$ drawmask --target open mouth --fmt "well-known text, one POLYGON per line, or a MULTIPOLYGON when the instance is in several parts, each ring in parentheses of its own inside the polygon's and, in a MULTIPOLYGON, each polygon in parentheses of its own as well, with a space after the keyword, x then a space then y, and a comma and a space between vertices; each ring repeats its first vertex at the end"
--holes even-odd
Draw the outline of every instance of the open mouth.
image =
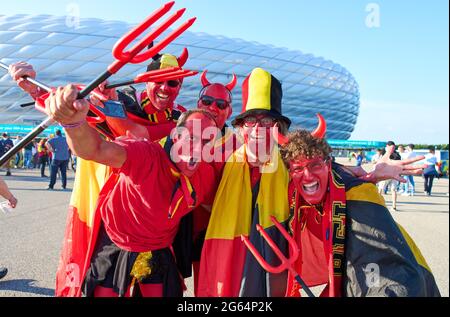
POLYGON ((305 193, 309 194, 313 194, 319 189, 319 185, 318 181, 314 181, 314 182, 307 184, 303 184, 303 189, 305 193))
POLYGON ((169 98, 169 95, 165 94, 161 92, 157 92, 159 93, 156 93, 156 95, 159 99, 166 100, 169 98))

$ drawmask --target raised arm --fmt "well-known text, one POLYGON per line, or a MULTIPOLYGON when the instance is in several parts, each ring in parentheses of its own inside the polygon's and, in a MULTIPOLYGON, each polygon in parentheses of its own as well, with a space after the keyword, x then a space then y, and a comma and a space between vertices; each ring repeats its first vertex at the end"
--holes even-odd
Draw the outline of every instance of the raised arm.
POLYGON ((68 85, 63 88, 61 86, 54 92, 49 97, 46 101, 46 113, 50 116, 64 127, 69 147, 75 155, 84 159, 93 161, 116 168, 121 168, 127 157, 126 151, 121 145, 104 140, 97 131, 88 125, 85 118, 89 109, 89 103, 85 100, 76 100, 78 91, 74 85, 68 85))

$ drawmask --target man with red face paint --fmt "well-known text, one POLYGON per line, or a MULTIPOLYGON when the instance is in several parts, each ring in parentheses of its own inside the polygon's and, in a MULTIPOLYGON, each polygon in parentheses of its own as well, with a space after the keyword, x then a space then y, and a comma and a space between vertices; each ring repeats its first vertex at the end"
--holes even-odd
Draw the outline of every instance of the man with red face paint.
MULTIPOLYGON (((95 225, 98 216, 94 212, 99 193, 111 173, 111 169, 107 166, 80 158, 77 163, 77 172, 69 209, 66 231, 56 279, 56 296, 77 296, 81 295, 80 281, 72 283, 65 282, 73 275, 78 276, 78 267, 84 267, 86 253, 92 239, 96 236, 99 227, 95 225)), ((182 80, 173 80, 160 83, 147 82, 145 90, 139 93, 132 86, 119 91, 112 89, 104 90, 105 83, 100 84, 99 91, 105 94, 112 100, 120 100, 124 105, 127 112, 128 119, 108 118, 107 127, 112 133, 116 137, 125 135, 127 131, 137 137, 142 137, 152 140, 158 140, 168 135, 175 126, 178 118, 185 109, 174 102, 180 91, 182 80)), ((24 80, 23 76, 36 78, 36 72, 30 64, 20 62, 11 65, 10 70, 11 76, 16 80, 18 85, 34 99, 46 92, 24 80)), ((184 66, 189 54, 185 48, 179 57, 168 54, 157 54, 148 66, 146 70, 152 70, 184 66)))
MULTIPOLYGON (((313 134, 303 129, 288 134, 289 142, 281 148, 281 154, 290 174, 289 197, 292 218, 290 222, 290 229, 300 250, 300 256, 293 267, 309 287, 322 286, 322 297, 354 296, 439 296, 439 292, 432 274, 419 250, 403 228, 393 220, 374 184, 366 182, 350 173, 348 169, 330 160, 331 149, 323 137, 325 132, 313 134)), ((293 276, 289 273, 287 296, 300 296, 300 287, 293 276)))
POLYGON ((273 265, 277 258, 270 248, 265 247, 255 227, 257 223, 267 229, 274 240, 284 245, 284 249, 287 253, 287 245, 270 223, 269 216, 273 215, 286 226, 289 215, 289 209, 287 197, 288 173, 280 159, 276 136, 278 132, 286 133, 291 121, 281 114, 281 100, 282 96, 281 83, 268 72, 260 68, 255 68, 243 83, 243 111, 231 122, 238 131, 243 143, 228 159, 223 169, 222 178, 214 202, 201 256, 198 292, 198 296, 283 296, 285 292, 287 275, 267 274, 247 251, 240 238, 241 234, 249 236, 251 240, 273 265))
MULTIPOLYGON (((187 111, 184 107, 175 103, 182 85, 182 79, 170 80, 163 82, 147 82, 145 90, 138 92, 131 86, 118 91, 114 89, 105 89, 106 83, 102 83, 97 90, 106 95, 111 100, 120 100, 124 105, 127 112, 128 120, 108 118, 108 128, 112 131, 114 136, 122 136, 128 131, 139 137, 144 137, 150 140, 158 140, 168 135, 175 126, 176 120, 182 112, 187 111)), ((12 77, 22 89, 28 93, 34 100, 47 92, 23 79, 24 75, 32 78, 36 78, 36 72, 30 64, 23 62, 19 62, 10 65, 10 73, 12 77)), ((169 54, 158 54, 153 57, 152 61, 147 67, 147 71, 162 69, 173 67, 183 67, 188 58, 188 52, 185 48, 179 57, 169 54)))
MULTIPOLYGON (((202 73, 201 80, 202 88, 198 97, 197 107, 211 114, 214 118, 220 131, 220 135, 216 140, 210 154, 211 164, 215 169, 219 180, 225 163, 227 159, 240 145, 234 133, 226 124, 227 119, 232 115, 232 91, 237 83, 237 77, 233 74, 232 80, 228 84, 212 83, 207 79, 207 70, 202 73)), ((192 276, 192 268, 194 272, 194 295, 198 294, 199 261, 210 216, 211 210, 201 206, 182 219, 179 232, 174 243, 174 250, 177 257, 177 264, 184 278, 192 276)))
POLYGON ((95 248, 91 249, 89 267, 80 273, 84 278, 83 291, 86 296, 132 296, 138 293, 143 296, 182 296, 182 285, 171 248, 181 218, 201 203, 211 204, 215 191, 215 177, 213 168, 201 160, 201 154, 204 147, 215 139, 217 128, 213 117, 201 110, 188 111, 180 118, 175 132, 162 144, 151 142, 145 139, 121 139, 111 142, 102 139, 98 133, 86 123, 85 119, 89 106, 86 100, 76 100, 77 90, 71 85, 59 89, 46 100, 46 112, 64 127, 70 148, 77 156, 112 167, 113 172, 100 193, 96 212, 101 215, 100 231, 94 244, 95 248))

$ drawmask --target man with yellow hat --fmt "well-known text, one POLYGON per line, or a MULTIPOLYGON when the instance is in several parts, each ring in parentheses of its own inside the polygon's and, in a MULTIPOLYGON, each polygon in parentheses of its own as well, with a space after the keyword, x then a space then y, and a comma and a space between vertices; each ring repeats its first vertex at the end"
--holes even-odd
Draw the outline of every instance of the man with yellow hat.
POLYGON ((281 104, 282 94, 281 83, 270 73, 260 68, 255 68, 243 83, 243 112, 232 121, 232 125, 238 130, 238 134, 243 140, 243 145, 236 150, 226 162, 220 184, 213 205, 201 258, 198 296, 283 296, 286 288, 286 274, 270 274, 263 270, 241 242, 241 234, 247 236, 257 247, 269 263, 274 264, 276 257, 272 250, 264 244, 254 225, 259 224, 268 231, 274 241, 280 245, 282 249, 287 250, 287 245, 277 230, 273 228, 268 216, 273 215, 286 226, 289 214, 289 206, 287 196, 289 177, 288 172, 281 162, 276 140, 279 132, 286 133, 291 121, 281 113, 281 104))

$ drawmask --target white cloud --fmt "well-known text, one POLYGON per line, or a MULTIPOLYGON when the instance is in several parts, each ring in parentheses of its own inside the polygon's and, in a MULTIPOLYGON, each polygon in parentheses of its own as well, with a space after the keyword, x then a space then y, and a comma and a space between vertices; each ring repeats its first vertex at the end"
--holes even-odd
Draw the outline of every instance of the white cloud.
POLYGON ((383 141, 392 140, 399 143, 416 143, 443 144, 449 142, 449 110, 448 103, 440 105, 414 104, 408 104, 400 102, 367 100, 361 100, 360 112, 355 130, 352 134, 351 139, 356 140, 372 140, 383 141))

